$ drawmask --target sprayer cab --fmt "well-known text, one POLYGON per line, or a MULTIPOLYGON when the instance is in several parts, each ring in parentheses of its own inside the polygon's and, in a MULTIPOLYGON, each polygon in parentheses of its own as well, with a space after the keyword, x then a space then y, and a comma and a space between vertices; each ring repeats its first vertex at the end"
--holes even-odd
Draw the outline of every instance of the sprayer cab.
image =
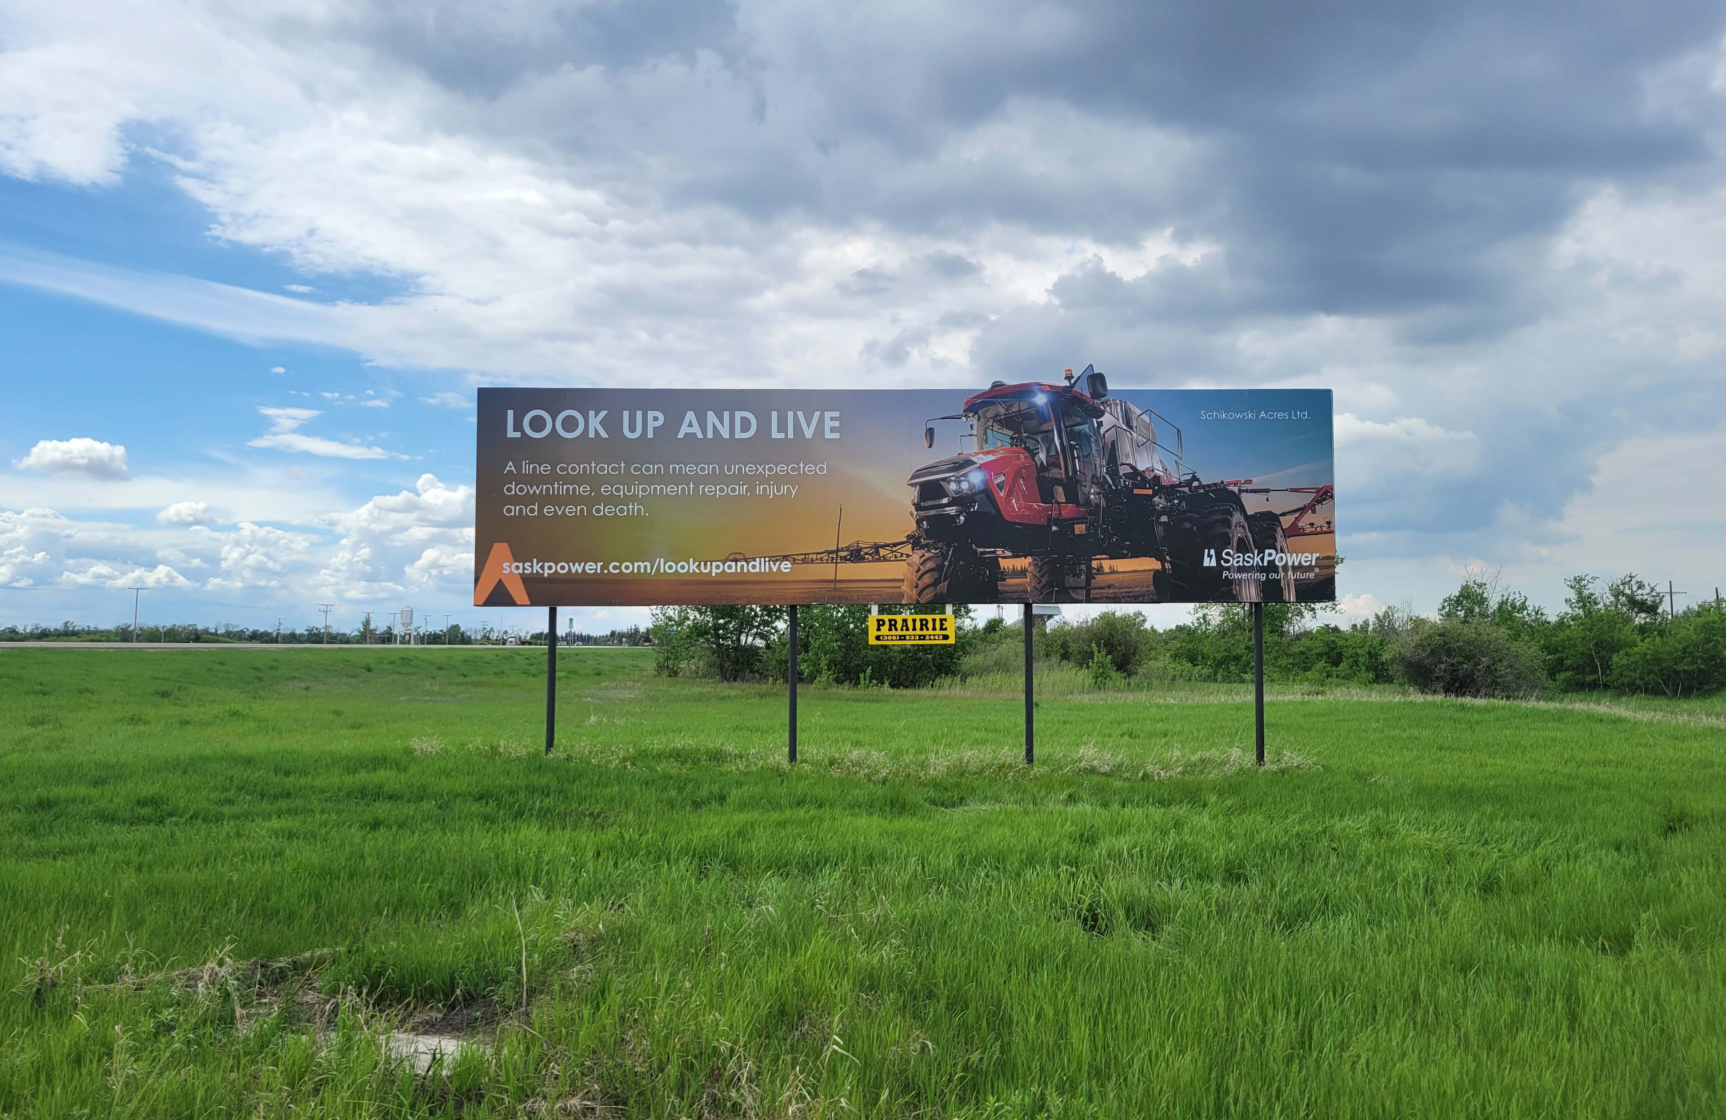
MULTIPOLYGON (((996 383, 965 400, 959 413, 929 420, 924 431, 925 446, 933 449, 938 421, 964 421, 969 428, 957 454, 930 463, 909 476, 915 528, 903 591, 907 602, 997 602, 1002 559, 1027 560, 1027 594, 1032 602, 1054 602, 1080 580, 1086 588, 1095 558, 1158 560, 1154 584, 1194 602, 1254 595, 1261 589, 1258 581, 1225 581, 1202 560, 1208 551, 1280 548, 1284 530, 1274 514, 1247 514, 1239 495, 1225 483, 1202 483, 1185 468, 1181 432, 1153 411, 1110 396, 1104 376, 1089 366, 1079 377, 1067 369, 1061 382, 996 383)), ((1287 599, 1293 599, 1292 577, 1284 573, 1276 585, 1287 599)))

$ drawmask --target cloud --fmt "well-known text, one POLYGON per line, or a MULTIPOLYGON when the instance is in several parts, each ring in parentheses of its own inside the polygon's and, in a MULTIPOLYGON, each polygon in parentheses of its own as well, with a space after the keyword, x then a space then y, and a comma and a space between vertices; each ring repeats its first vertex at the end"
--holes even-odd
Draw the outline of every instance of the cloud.
POLYGON ((420 556, 404 567, 405 581, 409 588, 432 589, 458 585, 465 580, 471 580, 474 572, 472 544, 469 539, 465 546, 435 546, 426 548, 420 556))
POLYGON ((381 448, 353 443, 345 443, 300 433, 298 429, 322 413, 318 410, 302 408, 260 406, 258 411, 272 421, 270 432, 247 442, 248 446, 304 453, 323 457, 360 460, 388 458, 390 454, 381 448))
POLYGON ((420 475, 414 490, 375 497, 356 509, 330 520, 342 537, 315 582, 322 593, 353 601, 371 601, 403 595, 410 590, 442 590, 447 594, 471 581, 475 490, 467 485, 449 486, 430 473, 420 475))
POLYGON ((125 588, 140 587, 146 589, 179 588, 189 588, 197 586, 173 568, 165 564, 159 564, 149 569, 136 569, 129 573, 117 577, 107 585, 111 588, 125 588))
POLYGON ((53 254, 0 244, 0 282, 49 291, 251 343, 279 341, 333 345, 354 348, 363 346, 363 334, 353 323, 362 313, 355 309, 333 308, 210 281, 88 263, 53 254))
POLYGON ((47 546, 59 539, 65 530, 50 523, 66 520, 54 511, 32 507, 21 512, 0 511, 0 586, 17 587, 30 587, 58 577, 62 569, 55 556, 47 546))
POLYGON ((1479 500, 1481 473, 1488 456, 1481 440, 1473 432, 1449 430, 1420 417, 1402 417, 1385 421, 1364 420, 1346 411, 1334 416, 1334 436, 1339 499, 1338 524, 1375 533, 1409 530, 1436 521, 1458 526, 1491 518, 1493 505, 1479 500), (1472 494, 1474 503, 1472 513, 1467 505, 1472 494))
POLYGON ((209 566, 205 560, 199 557, 191 555, 181 549, 171 548, 163 548, 157 550, 156 556, 162 561, 182 567, 192 569, 203 569, 209 566))
POLYGON ((1363 420, 1346 411, 1334 417, 1334 440, 1339 452, 1365 458, 1367 469, 1374 473, 1456 474, 1469 475, 1478 467, 1481 454, 1480 440, 1472 433, 1449 431, 1418 417, 1407 417, 1387 422, 1363 420))
POLYGON ((259 413, 271 419, 273 432, 291 431, 322 414, 319 410, 302 408, 259 406, 259 413))
POLYGON ((215 546, 220 575, 210 578, 207 586, 213 589, 281 589, 287 587, 291 573, 302 569, 316 538, 309 535, 241 521, 232 531, 221 533, 207 532, 208 538, 205 547, 215 546))
MULTIPOLYGON (((274 456, 262 456, 270 462, 253 464, 224 452, 213 464, 178 468, 171 473, 133 476, 126 480, 95 479, 85 475, 53 474, 32 471, 0 472, 0 500, 14 508, 36 507, 58 510, 66 514, 105 511, 133 515, 129 518, 157 525, 156 515, 166 508, 187 501, 203 501, 220 520, 285 521, 312 522, 332 509, 342 508, 349 484, 340 461, 312 461, 284 470, 274 456)), ((164 532, 184 533, 181 527, 164 527, 164 532)))
POLYGON ((1338 614, 1342 622, 1354 622, 1370 618, 1384 609, 1385 605, 1371 593, 1344 594, 1338 602, 1338 614))
POLYGON ((23 459, 14 462, 15 467, 61 474, 80 474, 99 479, 126 480, 130 475, 125 447, 85 437, 80 437, 64 441, 40 440, 23 459))
POLYGON ((164 508, 157 513, 156 519, 160 524, 181 526, 208 525, 213 519, 208 503, 199 501, 180 501, 164 508))
POLYGON ((469 395, 450 391, 443 391, 427 396, 422 396, 418 398, 424 403, 451 409, 461 409, 473 407, 475 402, 469 395))
MULTIPOLYGON (((1636 571, 1655 578, 1676 580, 1679 589, 1710 598, 1721 581, 1714 559, 1726 534, 1726 509, 1707 492, 1686 484, 1650 485, 1650 480, 1669 479, 1676 468, 1685 478, 1711 481, 1726 476, 1726 442, 1716 433, 1632 438, 1602 457, 1585 490, 1570 501, 1557 524, 1519 524, 1523 543, 1504 566, 1516 579, 1552 582, 1577 572, 1608 574, 1636 571)), ((1515 511, 1506 511, 1505 520, 1516 525, 1515 511)))
POLYGON ((140 527, 120 522, 73 518, 53 509, 34 507, 20 511, 0 510, 0 585, 17 586, 121 589, 136 585, 151 588, 186 588, 194 585, 169 564, 180 559, 156 555, 156 548, 174 537, 183 536, 184 530, 140 527))
MULTIPOLYGON (((257 608, 301 600, 370 603, 409 595, 422 605, 462 606, 471 591, 474 489, 422 474, 413 487, 328 511, 304 524, 280 526, 243 520, 228 528, 166 521, 154 526, 92 517, 73 517, 52 509, 0 510, 0 586, 90 593, 140 587, 184 593, 174 611, 195 615, 204 603, 257 608)), ((41 621, 57 621, 77 604, 98 605, 109 601, 98 596, 63 601, 34 595, 17 607, 39 606, 49 614, 41 621)), ((208 508, 207 502, 187 501, 176 505, 208 508)))
POLYGON ((274 374, 282 374, 286 372, 285 368, 281 366, 275 366, 271 368, 270 372, 274 374))

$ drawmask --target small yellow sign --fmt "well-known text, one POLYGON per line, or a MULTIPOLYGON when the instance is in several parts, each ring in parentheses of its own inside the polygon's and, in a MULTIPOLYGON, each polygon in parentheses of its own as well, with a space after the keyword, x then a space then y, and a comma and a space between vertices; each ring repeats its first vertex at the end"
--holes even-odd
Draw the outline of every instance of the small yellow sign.
POLYGON ((869 644, 892 644, 907 643, 930 644, 953 644, 955 640, 955 617, 948 614, 876 614, 870 616, 869 644))

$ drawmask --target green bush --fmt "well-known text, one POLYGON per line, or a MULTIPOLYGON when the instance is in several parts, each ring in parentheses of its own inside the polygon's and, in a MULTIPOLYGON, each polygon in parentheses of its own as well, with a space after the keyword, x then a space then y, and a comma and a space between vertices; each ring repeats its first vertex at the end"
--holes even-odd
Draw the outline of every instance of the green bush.
POLYGON ((765 650, 784 623, 786 613, 783 607, 749 606, 659 608, 653 611, 650 631, 655 645, 655 670, 661 676, 715 676, 726 682, 760 677, 766 667, 765 650))
POLYGON ((1566 609, 1540 635, 1549 674, 1560 689, 1571 691, 1612 687, 1612 668, 1617 658, 1657 630, 1660 624, 1660 601, 1654 587, 1631 573, 1600 588, 1601 580, 1583 574, 1567 579, 1566 609))
POLYGON ((1632 646, 1618 653, 1612 660, 1610 678, 1614 687, 1637 692, 1658 692, 1674 698, 1726 688, 1726 614, 1712 604, 1686 612, 1632 646))
POLYGON ((1105 688, 1118 683, 1123 679, 1123 675, 1107 652, 1098 644, 1094 644, 1092 657, 1086 668, 1087 677, 1093 688, 1105 688))
POLYGON ((1446 618, 1436 622, 1416 622, 1392 649, 1392 663, 1397 676, 1422 691, 1469 697, 1526 697, 1540 692, 1545 683, 1540 652, 1529 643, 1485 620, 1467 621, 1446 618))
POLYGON ((1157 634, 1147 626, 1143 615, 1136 612, 1105 611, 1090 619, 1079 622, 1069 622, 1050 628, 1044 638, 1047 655, 1072 664, 1087 666, 1092 662, 1096 651, 1101 651, 1119 676, 1131 675, 1155 646, 1157 634))
POLYGON ((1388 642, 1381 634, 1375 633, 1365 624, 1345 630, 1333 625, 1325 625, 1296 635, 1274 650, 1267 648, 1267 659, 1276 667, 1275 675, 1284 675, 1312 683, 1334 683, 1357 684, 1388 683, 1392 678, 1388 642))
MULTIPOLYGON (((1317 604, 1265 604, 1264 609, 1265 672, 1268 679, 1367 684, 1388 682, 1392 677, 1386 654, 1389 641, 1385 617, 1344 630, 1332 624, 1311 626, 1322 608, 1317 604)), ((1251 680, 1254 656, 1250 608, 1243 605, 1199 606, 1192 622, 1172 628, 1164 641, 1170 663, 1187 666, 1193 679, 1235 682, 1251 680)), ((1387 612, 1387 619, 1395 620, 1395 612, 1387 612)))

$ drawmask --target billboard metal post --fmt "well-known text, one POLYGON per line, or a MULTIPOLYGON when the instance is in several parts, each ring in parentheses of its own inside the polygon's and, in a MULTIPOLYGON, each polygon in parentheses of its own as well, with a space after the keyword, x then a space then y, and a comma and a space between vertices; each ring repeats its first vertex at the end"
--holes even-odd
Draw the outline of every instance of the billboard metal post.
POLYGON ((1265 765, 1264 669, 1263 616, 1263 602, 1253 602, 1252 607, 1254 649, 1255 747, 1256 765, 1261 768, 1265 765))
POLYGON ((1033 606, 1028 602, 1024 608, 1023 623, 1024 629, 1025 703, 1024 711, 1025 733, 1025 765, 1034 765, 1034 711, 1033 688, 1033 606))
POLYGON ((557 631, 557 606, 550 606, 547 633, 547 669, 545 752, 548 757, 553 753, 555 735, 556 713, 557 631))
POLYGON ((788 608, 788 762, 795 765, 797 759, 797 731, 798 727, 797 712, 798 673, 797 666, 798 644, 798 607, 791 604, 788 608))

